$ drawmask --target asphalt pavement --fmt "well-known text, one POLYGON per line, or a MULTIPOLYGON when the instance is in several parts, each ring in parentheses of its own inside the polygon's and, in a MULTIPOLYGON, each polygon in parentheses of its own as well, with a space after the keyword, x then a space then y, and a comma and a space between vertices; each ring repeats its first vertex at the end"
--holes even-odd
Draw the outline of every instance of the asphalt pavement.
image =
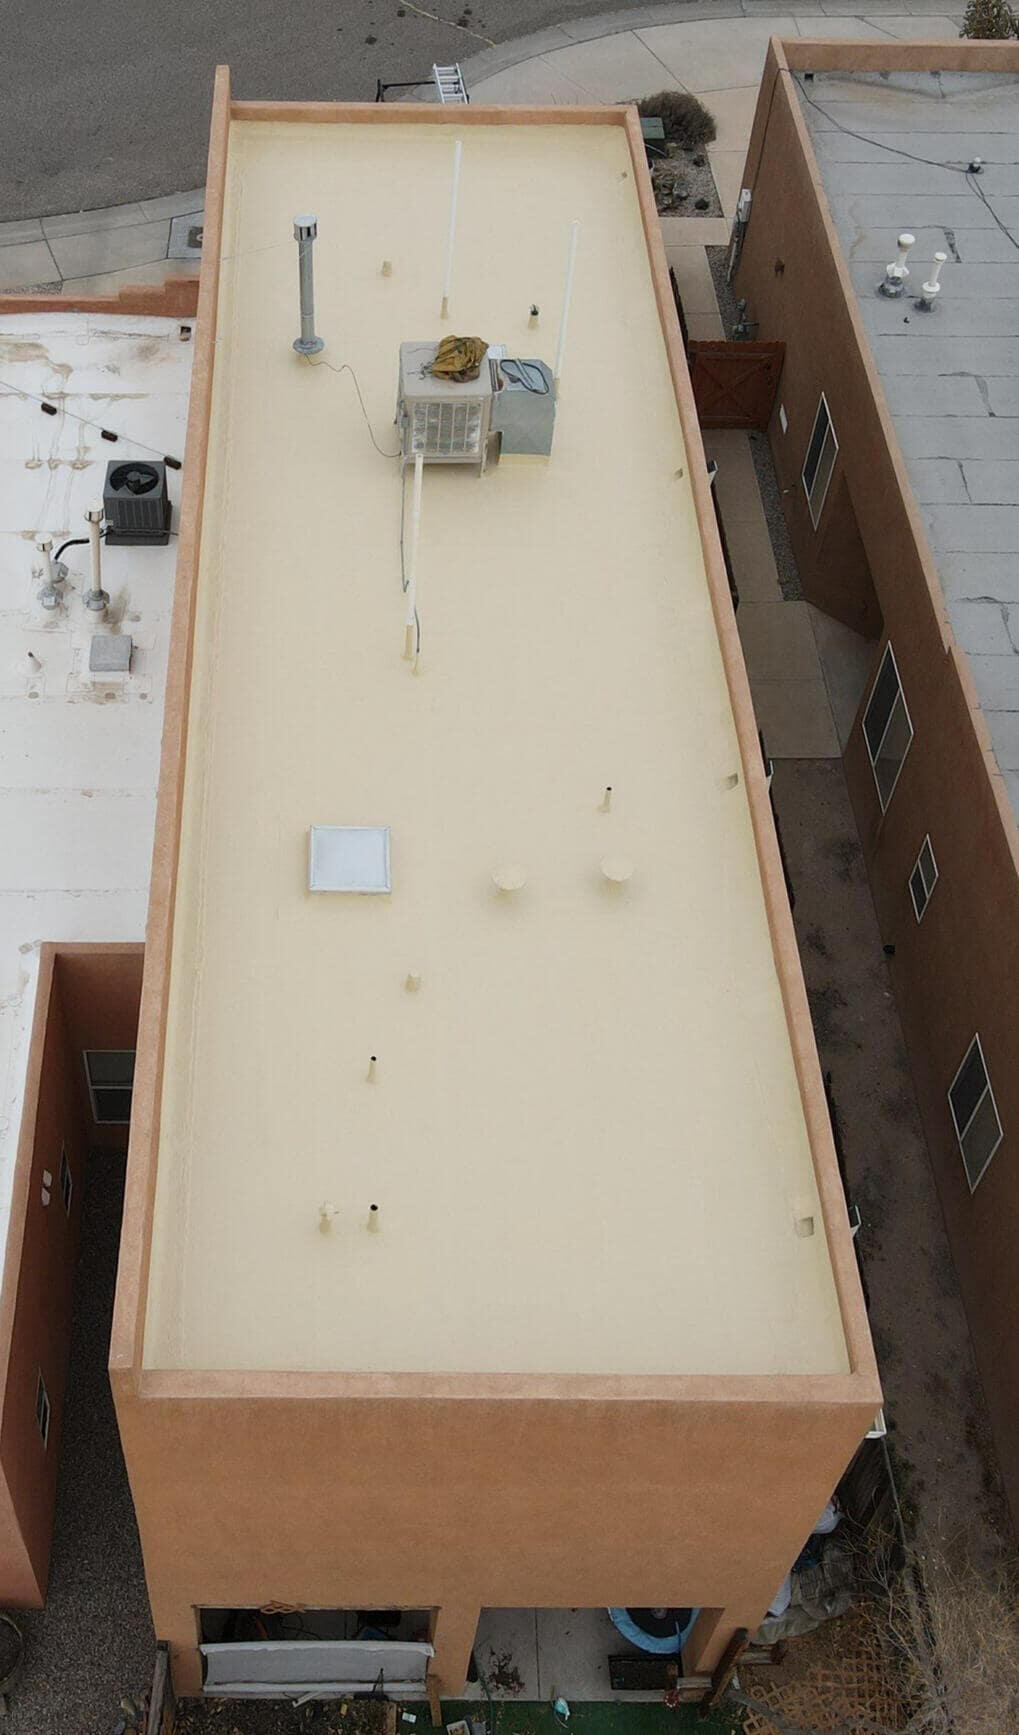
POLYGON ((377 81, 428 79, 433 62, 464 61, 491 45, 606 8, 601 0, 438 0, 413 6, 409 0, 179 0, 167 6, 112 4, 110 0, 0 0, 0 223, 153 198, 203 183, 213 72, 217 62, 229 63, 235 97, 283 100, 373 100, 377 81))

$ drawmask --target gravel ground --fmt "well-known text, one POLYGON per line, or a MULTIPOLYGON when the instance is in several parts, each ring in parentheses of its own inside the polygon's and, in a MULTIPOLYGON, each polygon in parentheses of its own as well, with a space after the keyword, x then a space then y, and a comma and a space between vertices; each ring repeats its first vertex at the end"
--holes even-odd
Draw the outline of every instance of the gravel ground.
POLYGON ((841 760, 776 761, 773 792, 796 901, 794 919, 822 1066, 832 1074, 832 1089, 843 1134, 850 1198, 861 1208, 862 1224, 856 1243, 869 1290, 871 1327, 881 1371, 891 1451, 908 1523, 921 1550, 945 1549, 954 1561, 967 1559, 979 1569, 994 1568, 1004 1558, 1014 1558, 1015 1541, 927 1148, 841 760))
MULTIPOLYGON (((784 600, 804 600, 804 593, 782 505, 782 497, 768 436, 762 432, 750 432, 748 437, 782 594, 784 600)), ((735 299, 725 276, 729 247, 710 246, 705 249, 709 264, 725 333, 730 339, 736 319, 735 299)))
POLYGON ((122 1456, 107 1372, 107 1364, 123 1198, 125 1159, 102 1152, 91 1159, 85 1181, 79 1266, 76 1274, 70 1376, 62 1440, 53 1555, 47 1605, 44 1611, 15 1614, 27 1640, 24 1675, 12 1695, 4 1729, 11 1735, 106 1735, 115 1725, 121 1694, 147 1690, 153 1669, 154 1644, 133 1507, 122 1456))

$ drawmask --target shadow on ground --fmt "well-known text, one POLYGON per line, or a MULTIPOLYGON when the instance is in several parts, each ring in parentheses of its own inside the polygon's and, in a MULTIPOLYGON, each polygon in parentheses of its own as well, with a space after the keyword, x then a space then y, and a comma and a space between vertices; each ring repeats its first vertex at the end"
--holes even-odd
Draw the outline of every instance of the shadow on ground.
POLYGON ((122 1693, 146 1690, 152 1676, 154 1644, 133 1507, 123 1461, 107 1369, 124 1188, 125 1158, 100 1152, 90 1159, 85 1181, 79 1261, 75 1283, 70 1373, 62 1442, 52 1565, 46 1609, 16 1614, 27 1641, 24 1674, 12 1694, 4 1727, 9 1735, 97 1735, 113 1730, 122 1693))

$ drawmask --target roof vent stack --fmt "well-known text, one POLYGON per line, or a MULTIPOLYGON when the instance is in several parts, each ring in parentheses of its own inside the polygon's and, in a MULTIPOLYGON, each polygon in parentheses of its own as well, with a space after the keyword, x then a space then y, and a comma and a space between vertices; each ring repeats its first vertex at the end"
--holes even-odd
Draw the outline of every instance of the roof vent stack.
POLYGON ((910 274, 906 262, 910 250, 915 244, 915 237, 906 231, 897 237, 897 258, 886 266, 884 279, 878 286, 878 292, 889 298, 898 298, 902 296, 908 278, 910 274))
POLYGON ((294 342, 293 349, 301 355, 317 355, 324 347, 324 342, 315 332, 313 267, 312 250, 317 234, 317 219, 314 215, 305 213, 294 218, 294 238, 298 242, 301 334, 294 342))
POLYGON ((101 558, 102 525, 105 513, 103 502, 97 501, 85 513, 88 524, 91 559, 91 587, 83 596, 83 605, 95 618, 100 619, 105 615, 110 600, 109 596, 102 587, 101 558))
POLYGON ((38 601, 45 612, 52 612, 59 608, 63 599, 63 586, 66 580, 68 569, 63 562, 54 562, 52 555, 53 538, 47 534, 36 539, 36 548, 42 558, 44 585, 38 593, 38 601))
POLYGON ((941 291, 939 278, 942 267, 947 262, 947 254, 940 251, 934 254, 934 264, 929 281, 922 284, 921 293, 915 305, 918 310, 928 312, 933 310, 938 296, 941 291))

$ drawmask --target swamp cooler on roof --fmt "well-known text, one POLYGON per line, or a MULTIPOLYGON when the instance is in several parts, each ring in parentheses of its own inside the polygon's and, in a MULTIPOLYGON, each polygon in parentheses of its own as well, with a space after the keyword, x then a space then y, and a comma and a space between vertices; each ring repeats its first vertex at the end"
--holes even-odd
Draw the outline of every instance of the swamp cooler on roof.
POLYGON ((439 344, 432 342, 401 343, 397 421, 400 430, 402 458, 406 464, 420 454, 428 463, 471 464, 483 472, 492 446, 502 455, 548 456, 551 452, 555 418, 555 386, 551 370, 542 360, 506 357, 501 349, 488 348, 475 380, 457 381, 436 376, 431 371, 439 344))

